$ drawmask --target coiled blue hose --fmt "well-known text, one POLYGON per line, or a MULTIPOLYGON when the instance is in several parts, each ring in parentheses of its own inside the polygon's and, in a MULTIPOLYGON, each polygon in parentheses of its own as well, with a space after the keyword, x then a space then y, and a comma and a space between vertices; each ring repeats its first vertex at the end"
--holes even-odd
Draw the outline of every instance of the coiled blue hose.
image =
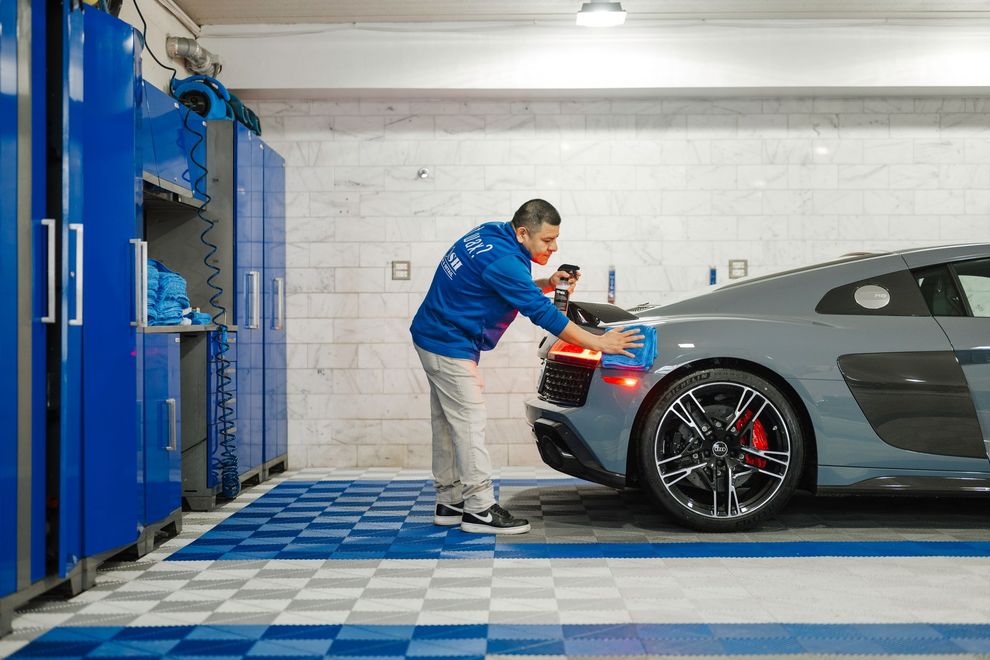
POLYGON ((228 372, 230 362, 225 355, 229 350, 228 327, 226 323, 226 308, 219 302, 224 290, 215 280, 222 270, 209 262, 211 258, 217 251, 219 247, 208 240, 208 236, 216 223, 206 216, 204 211, 212 199, 202 184, 208 174, 207 166, 196 159, 196 149, 205 141, 205 134, 193 129, 189 124, 190 109, 183 107, 185 111, 183 120, 186 128, 198 136, 190 152, 191 160, 201 173, 193 183, 193 189, 204 196, 204 200, 197 209, 197 217, 207 225, 200 235, 200 241, 210 249, 203 259, 203 263, 211 272, 207 279, 207 284, 214 292, 208 301, 217 311, 212 320, 218 329, 212 334, 215 344, 212 353, 217 376, 215 396, 217 418, 220 438, 218 446, 219 456, 213 455, 212 467, 221 485, 221 495, 232 499, 240 492, 240 484, 234 422, 234 410, 231 402, 234 396, 230 389, 232 379, 228 372))

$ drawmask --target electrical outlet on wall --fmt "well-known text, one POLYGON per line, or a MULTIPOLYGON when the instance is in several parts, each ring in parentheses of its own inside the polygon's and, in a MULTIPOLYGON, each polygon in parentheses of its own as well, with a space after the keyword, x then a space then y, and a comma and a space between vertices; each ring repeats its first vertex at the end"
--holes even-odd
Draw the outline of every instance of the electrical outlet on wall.
POLYGON ((736 279, 746 277, 748 273, 748 260, 744 259, 730 259, 728 262, 728 279, 736 279))
POLYGON ((391 280, 411 280, 411 261, 391 261, 391 280))

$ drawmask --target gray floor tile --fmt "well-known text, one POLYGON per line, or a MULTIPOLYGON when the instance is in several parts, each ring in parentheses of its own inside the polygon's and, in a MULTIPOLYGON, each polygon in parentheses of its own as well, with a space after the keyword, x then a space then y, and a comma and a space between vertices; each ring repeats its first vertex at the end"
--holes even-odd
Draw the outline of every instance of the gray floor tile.
MULTIPOLYGON (((155 621, 266 625, 277 621, 413 625, 417 623, 472 622, 546 624, 585 622, 901 622, 932 621, 974 623, 990 621, 990 558, 946 558, 602 559, 333 560, 163 561, 165 557, 241 509, 249 497, 207 514, 187 514, 183 533, 139 562, 114 562, 99 570, 96 588, 75 599, 39 598, 18 612, 14 632, 0 644, 28 641, 53 625, 155 625, 155 621)), ((779 517, 746 534, 703 535, 679 527, 654 508, 644 493, 571 483, 502 488, 502 503, 515 513, 525 512, 535 527, 530 534, 498 540, 507 543, 628 543, 877 540, 990 541, 986 500, 939 500, 823 499, 799 494, 779 517)), ((301 471, 287 474, 284 481, 356 478, 425 478, 425 472, 353 469, 301 471)), ((561 477, 544 469, 507 471, 525 477, 561 477)), ((267 487, 247 494, 254 496, 271 490, 267 487)))

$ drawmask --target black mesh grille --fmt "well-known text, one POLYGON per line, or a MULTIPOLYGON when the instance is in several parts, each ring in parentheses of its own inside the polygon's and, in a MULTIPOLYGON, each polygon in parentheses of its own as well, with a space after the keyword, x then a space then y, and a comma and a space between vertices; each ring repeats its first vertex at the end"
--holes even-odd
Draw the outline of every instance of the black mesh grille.
POLYGON ((581 406, 585 404, 594 369, 548 361, 547 360, 538 392, 541 399, 561 405, 576 406, 581 406))

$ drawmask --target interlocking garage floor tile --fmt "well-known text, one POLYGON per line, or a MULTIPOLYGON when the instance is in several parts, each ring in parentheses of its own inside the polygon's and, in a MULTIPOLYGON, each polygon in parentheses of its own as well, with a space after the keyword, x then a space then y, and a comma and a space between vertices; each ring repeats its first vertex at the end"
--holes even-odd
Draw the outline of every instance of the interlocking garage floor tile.
POLYGON ((501 502, 512 511, 532 518, 533 533, 513 538, 481 537, 433 527, 431 486, 426 473, 389 470, 303 471, 251 489, 216 512, 187 515, 182 533, 139 562, 110 563, 100 570, 96 587, 72 600, 51 597, 34 600, 15 617, 15 633, 0 641, 0 656, 165 655, 343 657, 519 657, 614 656, 726 657, 728 653, 793 658, 990 654, 990 610, 990 564, 985 500, 829 500, 798 496, 781 516, 751 533, 704 536, 676 526, 637 491, 619 492, 538 470, 506 472, 499 484, 501 502))

